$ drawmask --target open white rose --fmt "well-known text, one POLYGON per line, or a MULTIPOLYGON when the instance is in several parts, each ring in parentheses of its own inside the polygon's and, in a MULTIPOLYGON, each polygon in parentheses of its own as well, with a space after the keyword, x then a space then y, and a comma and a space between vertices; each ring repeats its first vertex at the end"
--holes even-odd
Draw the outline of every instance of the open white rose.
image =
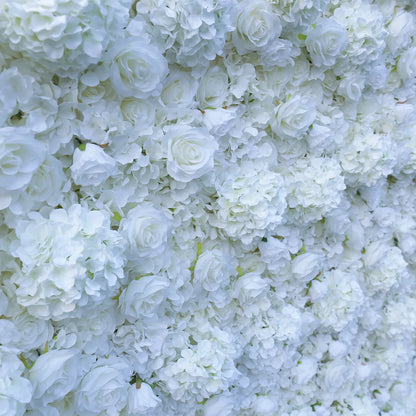
POLYGON ((196 91, 198 85, 195 78, 188 72, 177 69, 173 69, 166 78, 166 82, 160 97, 162 101, 167 107, 174 108, 182 108, 187 106, 189 107, 193 102, 196 91))
POLYGON ((318 67, 325 66, 333 66, 335 63, 337 58, 347 45, 348 41, 348 31, 334 20, 329 19, 322 22, 314 28, 314 29, 307 37, 305 44, 314 65, 318 67))
POLYGON ((34 173, 39 167, 44 159, 44 147, 42 143, 35 140, 32 133, 23 128, 4 127, 0 129, 0 209, 7 208, 11 201, 11 191, 21 190, 30 182, 34 173))
POLYGON ((107 178, 113 174, 116 168, 116 161, 110 156, 105 153, 104 149, 99 146, 90 143, 86 143, 85 150, 76 149, 73 156, 73 163, 71 167, 72 177, 76 184, 84 186, 97 186, 104 182, 107 178))
POLYGON ((139 98, 145 98, 151 96, 158 95, 161 91, 162 87, 162 83, 168 72, 168 66, 166 60, 156 47, 145 43, 141 38, 132 38, 131 39, 118 41, 109 52, 108 60, 111 62, 110 75, 113 85, 118 94, 123 97, 132 96, 139 98))
POLYGON ((165 299, 165 289, 169 287, 169 281, 166 277, 158 275, 148 275, 132 281, 122 293, 119 299, 121 311, 128 319, 128 320, 133 322, 142 316, 152 317, 159 304, 165 299))
POLYGON ((30 370, 29 377, 34 387, 33 399, 35 399, 35 402, 44 405, 63 398, 66 394, 75 388, 78 383, 78 377, 81 370, 78 364, 78 358, 76 352, 71 350, 54 350, 43 354, 37 359, 34 365, 30 370))
POLYGON ((287 101, 279 105, 274 118, 271 124, 272 129, 276 134, 285 138, 294 138, 301 139, 303 135, 315 120, 317 112, 316 111, 314 99, 310 96, 295 95, 287 100, 287 101))
POLYGON ((126 406, 128 397, 128 379, 130 371, 125 362, 115 359, 113 360, 109 359, 108 362, 102 363, 91 369, 83 378, 75 394, 78 413, 86 416, 102 414, 110 416, 116 416, 120 415, 120 411, 126 406))
POLYGON ((197 93, 197 98, 201 107, 205 108, 207 107, 216 108, 222 106, 226 99, 228 92, 228 83, 229 85, 228 75, 224 68, 218 65, 214 65, 209 68, 200 81, 197 93))
POLYGON ((272 9, 270 3, 261 0, 255 1, 245 1, 239 4, 237 12, 236 30, 233 33, 232 40, 239 54, 243 54, 247 52, 254 51, 265 46, 273 39, 280 35, 282 28, 279 17, 272 9))
POLYGON ((214 138, 203 128, 197 128, 177 125, 179 126, 170 126, 166 129, 166 133, 165 137, 167 142, 168 150, 167 170, 169 175, 176 180, 182 182, 187 182, 200 177, 211 170, 214 165, 214 154, 218 147, 214 138))
POLYGON ((158 256, 164 252, 166 245, 168 236, 171 226, 169 219, 163 212, 148 205, 142 205, 130 210, 126 218, 122 219, 120 223, 120 231, 126 238, 129 246, 128 255, 129 260, 138 261, 144 257, 153 257, 158 256))

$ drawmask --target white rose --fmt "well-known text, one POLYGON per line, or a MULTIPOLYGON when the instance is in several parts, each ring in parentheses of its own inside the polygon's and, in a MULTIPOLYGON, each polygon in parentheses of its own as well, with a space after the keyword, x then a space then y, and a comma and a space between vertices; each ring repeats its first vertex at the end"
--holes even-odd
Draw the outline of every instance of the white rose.
POLYGON ((243 54, 247 52, 254 51, 267 45, 272 40, 280 35, 282 28, 280 20, 271 8, 270 3, 260 0, 255 1, 247 1, 240 3, 237 12, 236 29, 233 33, 232 38, 234 44, 239 54, 243 54))
POLYGON ((119 299, 121 312, 130 320, 133 322, 142 316, 150 317, 154 315, 155 310, 165 298, 165 289, 169 287, 170 283, 166 277, 158 275, 150 275, 141 277, 137 280, 133 280, 122 293, 119 299))
POLYGON ((108 61, 110 65, 110 76, 115 89, 119 95, 123 97, 132 96, 143 98, 160 94, 162 87, 162 83, 168 72, 168 65, 166 60, 155 46, 147 44, 140 38, 132 38, 128 40, 121 39, 117 42, 110 51, 108 57, 108 61))
POLYGON ((253 405, 253 409, 256 413, 256 415, 273 415, 275 411, 276 413, 277 407, 277 403, 273 402, 273 400, 266 396, 258 396, 254 401, 253 405))
POLYGON ((223 285, 229 281, 229 274, 227 270, 227 265, 230 264, 230 259, 226 258, 221 250, 217 249, 204 251, 199 257, 195 265, 194 273, 195 281, 200 283, 203 288, 207 291, 214 291, 218 289, 223 285))
POLYGON ((334 65, 337 57, 345 48, 348 42, 348 33, 346 29, 331 18, 320 23, 307 37, 305 44, 314 65, 318 67, 325 66, 329 67, 334 65))
POLYGON ((44 405, 63 398, 68 393, 75 388, 78 383, 78 376, 80 372, 80 368, 78 364, 78 358, 76 352, 69 350, 54 350, 43 354, 37 359, 34 365, 30 370, 29 374, 29 378, 34 388, 33 400, 38 404, 44 405))
POLYGON ((128 212, 128 216, 120 221, 120 231, 126 238, 129 246, 128 257, 129 260, 139 260, 137 257, 141 258, 146 257, 153 257, 161 255, 164 251, 166 246, 168 236, 171 226, 169 219, 163 212, 148 205, 138 206, 128 212))
POLYGON ((182 182, 187 182, 200 177, 211 170, 214 165, 214 154, 218 147, 214 138, 203 128, 196 128, 178 125, 167 127, 165 136, 168 148, 167 170, 169 175, 176 180, 182 182))
POLYGON ((218 395, 211 398, 205 403, 204 414, 206 416, 230 416, 233 411, 233 401, 232 397, 223 395, 218 395))
MULTIPOLYGON (((122 100, 120 106, 121 110, 124 120, 127 121, 136 126, 140 126, 141 132, 142 134, 146 134, 146 128, 152 127, 154 122, 155 116, 155 107, 151 101, 147 100, 141 99, 133 97, 127 97, 122 100)), ((149 133, 153 130, 149 129, 149 133)))
POLYGON ((225 102, 228 92, 228 75, 222 66, 214 65, 209 68, 200 81, 197 93, 197 98, 201 107, 205 108, 209 107, 214 108, 221 107, 225 102))
POLYGON ((90 143, 86 143, 85 150, 76 149, 73 156, 73 163, 71 167, 72 177, 75 183, 82 186, 98 186, 114 173, 116 169, 116 161, 110 156, 105 153, 104 149, 99 146, 90 143))
POLYGON ((112 360, 107 360, 110 361, 92 368, 83 378, 75 394, 75 398, 78 412, 85 416, 96 415, 100 413, 110 416, 119 416, 121 410, 126 406, 128 397, 128 379, 130 371, 124 362, 112 360))
POLYGON ((44 159, 44 148, 42 143, 35 140, 31 133, 22 128, 5 127, 0 129, 0 210, 8 207, 12 199, 10 195, 10 191, 16 191, 21 189, 28 185, 34 173, 39 167, 44 159))
POLYGON ((240 302, 246 302, 251 299, 257 297, 268 290, 269 285, 261 276, 254 272, 250 272, 240 277, 236 282, 234 289, 234 296, 239 298, 240 302))
POLYGON ((352 73, 343 78, 340 83, 337 92, 341 95, 350 100, 356 102, 360 99, 362 92, 365 86, 365 81, 364 77, 360 74, 356 73, 352 73))
POLYGON ((294 375, 296 383, 302 385, 307 383, 314 377, 317 372, 318 367, 317 360, 311 357, 306 356, 302 356, 301 360, 299 361, 297 365, 293 370, 294 375))
POLYGON ((36 203, 47 204, 51 206, 55 206, 59 204, 63 197, 62 188, 66 179, 63 169, 62 162, 52 156, 48 155, 38 170, 35 171, 29 184, 25 190, 25 192, 19 193, 11 204, 9 209, 15 214, 19 214, 31 210, 36 203))
POLYGON ((349 368, 345 364, 342 360, 335 360, 328 363, 322 371, 324 379, 324 386, 328 391, 332 391, 336 390, 341 387, 345 383, 346 383, 350 374, 349 368))
POLYGON ((226 135, 233 127, 236 123, 237 119, 237 109, 229 109, 217 108, 215 109, 206 109, 204 114, 203 121, 205 125, 208 129, 211 134, 222 137, 226 135))
POLYGON ((401 56, 398 62, 397 69, 400 76, 403 80, 407 80, 416 77, 416 46, 405 51, 401 56))
POLYGON ((278 135, 284 137, 301 139, 303 135, 315 120, 317 112, 316 111, 313 98, 309 96, 304 96, 296 95, 278 106, 274 119, 271 124, 272 130, 278 135))
POLYGON ((389 35, 387 39, 387 43, 392 51, 394 52, 398 49, 407 47, 410 41, 411 41, 411 37, 414 31, 414 19, 411 13, 406 12, 402 10, 395 14, 388 27, 389 31, 389 35))
POLYGON ((146 414, 154 408, 158 406, 161 401, 153 392, 151 387, 146 383, 142 382, 138 388, 135 384, 129 388, 128 402, 128 406, 129 414, 133 415, 137 415, 146 414))
POLYGON ((165 85, 163 89, 160 97, 162 101, 167 107, 178 108, 188 107, 192 105, 196 91, 198 85, 195 78, 189 73, 178 69, 176 70, 172 70, 166 79, 165 85))
POLYGON ((315 253, 305 253, 297 256, 292 260, 292 266, 291 270, 295 277, 296 278, 304 282, 308 281, 314 277, 318 272, 323 260, 322 256, 315 253))

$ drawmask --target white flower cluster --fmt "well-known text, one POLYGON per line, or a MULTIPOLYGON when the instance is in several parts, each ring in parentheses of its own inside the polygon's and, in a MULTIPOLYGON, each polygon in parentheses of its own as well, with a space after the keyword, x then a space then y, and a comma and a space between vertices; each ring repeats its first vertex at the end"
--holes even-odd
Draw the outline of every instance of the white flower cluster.
POLYGON ((414 415, 416 407, 416 279, 416 8, 413 0, 0 0, 0 416, 238 416, 414 415))

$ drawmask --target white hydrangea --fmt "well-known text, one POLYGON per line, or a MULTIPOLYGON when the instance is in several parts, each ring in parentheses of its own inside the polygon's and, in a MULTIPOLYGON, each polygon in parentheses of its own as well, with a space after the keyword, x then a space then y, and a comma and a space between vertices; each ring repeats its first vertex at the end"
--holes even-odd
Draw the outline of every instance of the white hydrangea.
POLYGON ((112 36, 116 36, 128 19, 128 2, 123 0, 115 2, 103 1, 91 2, 84 0, 69 3, 65 0, 33 2, 26 0, 17 3, 11 0, 4 0, 1 5, 2 10, 0 19, 1 37, 2 42, 7 44, 12 50, 19 52, 35 62, 39 62, 50 70, 56 70, 61 73, 75 74, 80 70, 86 69, 88 65, 98 63, 112 36))
POLYGON ((223 177, 218 179, 216 185, 218 197, 213 205, 215 215, 210 218, 212 225, 221 228, 229 237, 249 243, 256 237, 263 237, 267 227, 272 227, 280 223, 286 207, 286 190, 282 177, 278 174, 270 170, 260 169, 248 164, 247 166, 242 166, 234 172, 227 171, 223 177))
POLYGON ((99 302, 115 293, 123 274, 123 248, 122 241, 118 233, 110 229, 109 214, 102 211, 91 211, 78 205, 73 205, 68 210, 60 209, 53 210, 47 219, 36 213, 31 214, 29 220, 20 222, 15 230, 17 238, 11 252, 22 261, 22 270, 14 274, 11 281, 17 286, 16 293, 18 303, 27 308, 32 315, 44 319, 61 319, 74 313, 79 314, 77 306, 81 307, 89 302, 99 302))
POLYGON ((357 313, 364 299, 364 295, 359 284, 352 274, 337 269, 337 270, 326 272, 324 275, 324 282, 327 288, 327 292, 322 299, 314 304, 314 308, 316 315, 324 325, 330 326, 336 331, 341 331, 350 322, 355 319, 357 313))
POLYGON ((303 158, 297 160, 295 165, 290 167, 291 173, 284 178, 288 193, 287 200, 289 211, 295 220, 308 221, 319 220, 340 204, 345 186, 341 168, 337 160, 332 158, 303 158))

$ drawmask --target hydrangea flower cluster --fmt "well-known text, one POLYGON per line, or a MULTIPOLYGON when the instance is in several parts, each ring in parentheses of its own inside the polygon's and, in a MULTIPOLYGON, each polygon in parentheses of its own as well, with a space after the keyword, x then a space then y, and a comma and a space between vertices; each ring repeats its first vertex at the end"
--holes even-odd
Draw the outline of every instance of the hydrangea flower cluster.
POLYGON ((349 416, 412 415, 416 408, 416 280, 416 8, 413 0, 0 0, 0 416, 163 416, 349 416))

